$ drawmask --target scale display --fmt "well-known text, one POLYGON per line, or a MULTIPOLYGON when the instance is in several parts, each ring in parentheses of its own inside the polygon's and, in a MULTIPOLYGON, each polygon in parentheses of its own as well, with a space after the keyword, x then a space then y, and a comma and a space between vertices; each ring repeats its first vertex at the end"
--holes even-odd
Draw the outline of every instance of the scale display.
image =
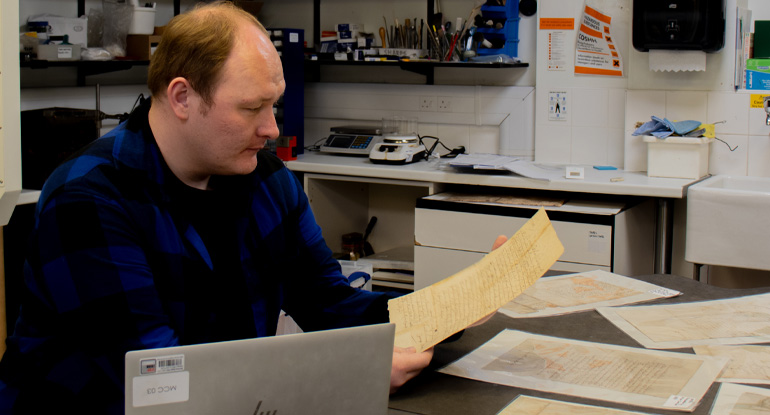
POLYGON ((332 134, 327 139, 324 144, 320 146, 320 150, 324 152, 349 154, 368 155, 374 145, 382 141, 382 137, 375 135, 338 134, 332 134))

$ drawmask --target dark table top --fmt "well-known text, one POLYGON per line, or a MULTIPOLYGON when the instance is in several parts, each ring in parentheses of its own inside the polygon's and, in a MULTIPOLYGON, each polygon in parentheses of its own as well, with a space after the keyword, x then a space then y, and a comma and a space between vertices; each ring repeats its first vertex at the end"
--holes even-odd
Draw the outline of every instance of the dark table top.
MULTIPOLYGON (((436 370, 468 354, 505 329, 514 329, 532 333, 594 342, 635 347, 643 347, 595 311, 589 311, 560 316, 516 319, 498 313, 483 325, 465 330, 458 341, 437 345, 431 365, 391 397, 389 414, 436 414, 447 415, 456 414, 495 415, 520 394, 564 401, 656 414, 684 414, 680 411, 668 411, 620 404, 488 383, 439 373, 436 370)), ((646 275, 633 278, 682 292, 681 296, 641 303, 645 305, 664 303, 669 304, 738 297, 770 292, 770 287, 749 289, 729 289, 712 286, 676 275, 646 275)), ((692 414, 708 414, 720 384, 715 382, 692 414)), ((691 348, 670 350, 671 351, 694 353, 691 348)))

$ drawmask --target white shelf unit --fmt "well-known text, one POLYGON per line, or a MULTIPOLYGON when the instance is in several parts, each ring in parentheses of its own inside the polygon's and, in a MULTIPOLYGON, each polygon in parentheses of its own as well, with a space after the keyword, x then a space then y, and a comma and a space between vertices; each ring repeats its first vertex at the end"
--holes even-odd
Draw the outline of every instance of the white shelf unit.
MULTIPOLYGON (((651 199, 628 208, 622 204, 609 205, 605 203, 589 205, 581 212, 569 212, 559 208, 546 208, 557 234, 565 249, 564 253, 550 270, 573 272, 580 272, 598 269, 630 276, 653 273, 655 236, 654 231, 655 210, 651 199)), ((463 203, 434 204, 428 207, 418 203, 415 216, 415 289, 421 289, 452 275, 483 258, 498 235, 512 236, 536 211, 537 207, 493 207, 463 203)))
POLYGON ((303 176, 303 184, 316 220, 321 227, 326 242, 334 252, 340 252, 342 235, 352 232, 359 232, 363 234, 371 217, 375 215, 378 219, 368 240, 376 253, 407 246, 414 246, 414 218, 416 199, 441 191, 443 185, 432 182, 384 179, 337 175, 306 173, 303 176))

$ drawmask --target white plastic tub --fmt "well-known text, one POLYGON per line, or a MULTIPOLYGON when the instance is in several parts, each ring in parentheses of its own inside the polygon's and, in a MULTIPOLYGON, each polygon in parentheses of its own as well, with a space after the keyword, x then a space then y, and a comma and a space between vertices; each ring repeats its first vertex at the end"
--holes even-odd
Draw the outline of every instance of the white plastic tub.
POLYGON ((708 174, 709 148, 710 144, 715 139, 700 137, 670 137, 659 139, 653 136, 646 136, 642 139, 648 144, 647 167, 647 175, 651 177, 681 178, 688 179, 698 179, 708 174))
POLYGON ((133 16, 131 24, 129 28, 128 34, 149 35, 153 34, 155 25, 155 8, 151 7, 141 7, 135 6, 133 9, 133 16))

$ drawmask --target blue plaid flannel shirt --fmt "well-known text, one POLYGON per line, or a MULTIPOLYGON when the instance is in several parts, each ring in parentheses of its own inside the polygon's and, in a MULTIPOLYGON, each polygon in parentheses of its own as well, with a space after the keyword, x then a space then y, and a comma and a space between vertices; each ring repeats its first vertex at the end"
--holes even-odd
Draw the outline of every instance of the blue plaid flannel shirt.
MULTIPOLYGON (((215 324, 190 318, 190 286, 215 286, 210 255, 195 228, 173 210, 167 187, 170 177, 147 124, 148 103, 143 104, 126 121, 58 168, 46 182, 37 206, 36 220, 26 264, 22 308, 15 332, 8 340, 8 350, 0 365, 0 413, 49 406, 60 411, 69 406, 87 411, 123 413, 124 353, 130 350, 206 342, 207 338, 192 334, 193 325, 215 324)), ((275 156, 261 151, 255 173, 218 179, 234 181, 249 203, 232 208, 239 225, 240 264, 246 293, 241 293, 252 313, 248 330, 259 336, 274 335, 279 311, 284 309, 307 331, 387 321, 387 300, 393 295, 361 291, 351 288, 323 239, 298 180, 275 156)))

